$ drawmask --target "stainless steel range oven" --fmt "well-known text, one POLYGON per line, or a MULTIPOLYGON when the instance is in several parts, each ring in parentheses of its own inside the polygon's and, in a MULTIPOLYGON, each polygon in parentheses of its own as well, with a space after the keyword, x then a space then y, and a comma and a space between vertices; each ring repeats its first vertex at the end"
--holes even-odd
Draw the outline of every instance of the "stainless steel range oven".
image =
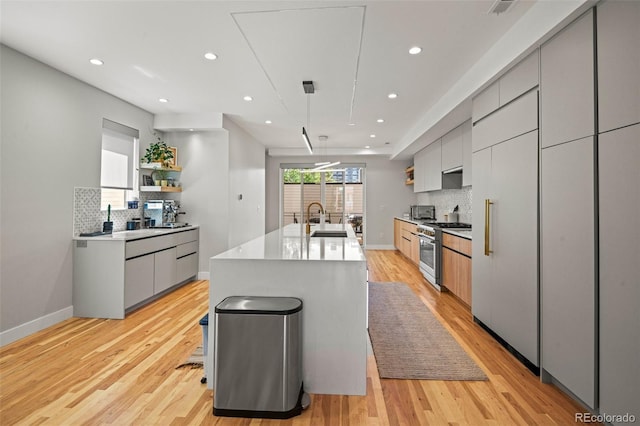
POLYGON ((417 232, 420 238, 420 260, 419 267, 423 275, 437 290, 441 290, 441 273, 442 263, 441 259, 442 247, 442 229, 470 229, 472 225, 458 222, 427 222, 417 226, 417 232))
POLYGON ((418 225, 417 231, 419 238, 419 246, 420 256, 419 267, 422 274, 432 285, 438 289, 441 287, 436 282, 436 268, 438 257, 436 248, 435 233, 435 228, 425 225, 418 225))

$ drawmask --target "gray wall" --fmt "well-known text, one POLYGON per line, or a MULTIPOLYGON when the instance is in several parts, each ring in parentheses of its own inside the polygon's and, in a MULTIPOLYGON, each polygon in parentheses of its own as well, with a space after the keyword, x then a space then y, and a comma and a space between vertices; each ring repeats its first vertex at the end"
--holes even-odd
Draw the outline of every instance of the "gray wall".
POLYGON ((169 145, 178 147, 179 165, 184 167, 180 177, 183 190, 179 197, 182 211, 187 214, 179 220, 200 225, 200 239, 199 274, 200 278, 208 278, 210 258, 230 248, 264 234, 265 226, 264 204, 265 200, 265 147, 233 122, 225 116, 223 123, 224 129, 198 132, 165 132, 165 139, 169 145), (243 195, 242 200, 237 199, 239 194, 243 195))
POLYGON ((222 129, 217 131, 199 132, 165 132, 165 139, 168 144, 178 148, 178 163, 183 169, 180 176, 183 191, 179 197, 182 211, 186 213, 180 220, 200 226, 199 268, 200 277, 206 278, 209 270, 209 258, 227 249, 228 230, 226 225, 229 219, 228 198, 229 176, 229 153, 228 132, 222 129))
POLYGON ((229 232, 228 243, 230 248, 265 234, 265 147, 258 141, 238 126, 225 115, 223 121, 223 127, 229 131, 229 155, 230 171, 229 180, 229 232), (242 193, 242 201, 238 198, 242 193))
MULTIPOLYGON (((411 204, 415 204, 416 198, 413 192, 413 187, 405 185, 405 168, 412 164, 412 160, 398 161, 393 161, 381 156, 352 156, 354 157, 326 158, 321 161, 341 161, 345 163, 353 163, 366 164, 365 212, 366 220, 366 240, 367 248, 393 248, 393 217, 399 216, 408 211, 411 204)), ((267 232, 277 229, 279 225, 280 195, 279 171, 281 163, 312 163, 319 161, 318 157, 310 156, 301 157, 267 157, 266 176, 266 228, 267 232)))
MULTIPOLYGON (((1 226, 0 261, 0 332, 20 326, 28 332, 36 331, 70 316, 72 304, 72 261, 71 242, 73 222, 72 214, 74 187, 99 187, 102 121, 105 118, 138 129, 141 135, 141 145, 146 145, 153 137, 149 134, 153 122, 151 114, 43 64, 5 46, 1 46, 0 91, 1 116, 0 221, 1 226)), ((2 343, 9 339, 12 333, 2 334, 2 343)))

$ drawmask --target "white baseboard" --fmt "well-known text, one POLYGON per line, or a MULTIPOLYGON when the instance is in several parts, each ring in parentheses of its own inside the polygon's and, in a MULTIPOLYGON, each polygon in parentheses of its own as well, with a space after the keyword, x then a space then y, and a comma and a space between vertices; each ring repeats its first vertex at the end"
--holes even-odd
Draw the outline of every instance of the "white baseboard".
POLYGON ((367 250, 394 250, 396 249, 395 246, 391 245, 371 245, 367 244, 365 248, 367 250))
POLYGON ((209 280, 210 276, 210 273, 207 271, 199 271, 197 275, 197 279, 200 280, 209 280))
POLYGON ((68 307, 33 320, 5 331, 0 333, 0 347, 4 346, 63 321, 72 317, 73 317, 73 306, 68 307))

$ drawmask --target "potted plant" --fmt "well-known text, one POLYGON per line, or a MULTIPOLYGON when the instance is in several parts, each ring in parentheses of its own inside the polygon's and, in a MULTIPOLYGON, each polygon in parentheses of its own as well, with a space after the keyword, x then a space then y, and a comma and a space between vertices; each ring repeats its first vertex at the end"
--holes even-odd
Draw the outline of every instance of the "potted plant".
POLYGON ((150 144, 145 153, 142 159, 147 163, 152 163, 157 162, 161 163, 162 167, 170 167, 169 160, 173 159, 173 152, 169 148, 166 143, 158 134, 154 132, 154 136, 156 137, 157 141, 150 144))
POLYGON ((167 179, 169 171, 160 169, 159 170, 155 170, 152 172, 152 176, 154 180, 154 184, 157 186, 167 186, 167 179))

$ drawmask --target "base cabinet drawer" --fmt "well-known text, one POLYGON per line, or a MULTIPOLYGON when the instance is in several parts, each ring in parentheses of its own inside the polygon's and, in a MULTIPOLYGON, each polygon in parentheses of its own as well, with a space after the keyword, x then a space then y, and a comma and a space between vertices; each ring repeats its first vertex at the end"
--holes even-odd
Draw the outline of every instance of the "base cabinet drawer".
POLYGON ((177 282, 182 282, 191 277, 197 275, 198 269, 198 253, 194 253, 177 259, 177 282))
POLYGON ((471 304, 471 279, 472 259, 448 248, 444 247, 442 251, 442 284, 450 291, 461 299, 465 303, 470 306, 471 304))
POLYGON ((139 303, 146 299, 150 298, 154 293, 154 253, 129 260, 125 261, 124 309, 126 309, 139 303))

